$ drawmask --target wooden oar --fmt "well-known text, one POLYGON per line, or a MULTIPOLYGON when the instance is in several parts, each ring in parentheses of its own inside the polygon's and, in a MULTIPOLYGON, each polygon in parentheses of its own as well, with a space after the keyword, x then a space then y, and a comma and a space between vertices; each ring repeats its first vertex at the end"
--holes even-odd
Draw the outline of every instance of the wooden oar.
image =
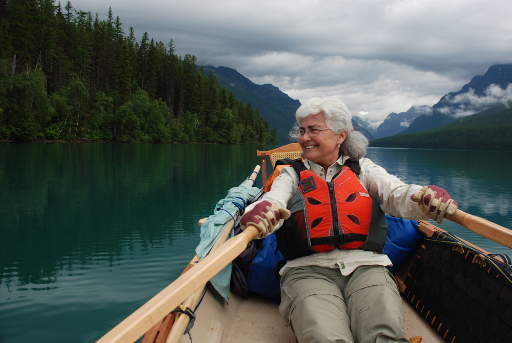
MULTIPOLYGON (((167 343, 175 343, 180 342, 190 321, 189 316, 180 313, 176 316, 175 321, 165 341, 167 343)), ((205 284, 196 291, 196 292, 188 297, 182 304, 187 308, 194 310, 197 305, 202 298, 204 287, 207 285, 205 284)), ((225 227, 212 249, 210 253, 217 251, 222 244, 226 241, 234 225, 234 221, 230 220, 225 226, 225 227)))
MULTIPOLYGON (((182 337, 190 320, 188 316, 181 313, 172 312, 168 314, 158 323, 145 333, 142 343, 169 343, 178 342, 182 337)), ((230 220, 224 227, 211 250, 212 253, 217 250, 219 246, 226 241, 234 225, 234 221, 230 220)), ((197 292, 189 296, 181 305, 185 307, 194 310, 202 296, 205 285, 202 286, 197 292)), ((197 264, 200 259, 196 254, 191 260, 184 269, 182 273, 184 273, 197 264)), ((208 218, 202 218, 203 224, 208 218)))
MULTIPOLYGON (((190 317, 181 313, 169 313, 158 323, 145 333, 142 343, 175 343, 180 341, 190 321, 190 317)), ((234 220, 231 220, 226 223, 210 252, 210 253, 216 251, 228 238, 235 224, 234 220)), ((189 296, 181 305, 187 308, 194 310, 198 304, 202 296, 205 285, 202 286, 197 292, 189 296)), ((257 164, 253 171, 248 177, 251 187, 254 182, 260 170, 260 166, 257 164)), ((199 261, 199 257, 195 256, 186 267, 183 273, 194 266, 199 261)), ((204 224, 208 218, 203 218, 198 221, 199 225, 204 224)), ((234 214, 234 219, 236 220, 240 214, 234 214)))
POLYGON ((100 343, 111 343, 115 342, 126 343, 135 341, 185 299, 200 288, 228 264, 244 251, 250 241, 257 237, 258 233, 258 229, 253 226, 249 226, 240 234, 230 239, 215 252, 209 255, 199 262, 192 268, 182 275, 125 319, 97 341, 100 343))
MULTIPOLYGON (((195 265, 195 267, 184 273, 172 283, 97 341, 101 343, 108 342, 132 342, 137 339, 184 300, 184 299, 195 291, 200 289, 214 276, 241 253, 244 251, 248 243, 257 236, 258 232, 257 228, 250 226, 245 231, 233 238, 195 265)), ((249 178, 254 182, 259 170, 259 166, 257 166, 249 178)), ((282 216, 285 217, 289 216, 289 212, 283 209, 282 216)), ((226 230, 222 233, 225 234, 226 230)))
MULTIPOLYGON (((507 247, 512 248, 512 230, 477 216, 465 212, 457 208, 453 214, 446 213, 446 218, 478 234, 496 242, 507 247)), ((412 199, 417 202, 421 201, 419 193, 418 193, 413 195, 412 199)))

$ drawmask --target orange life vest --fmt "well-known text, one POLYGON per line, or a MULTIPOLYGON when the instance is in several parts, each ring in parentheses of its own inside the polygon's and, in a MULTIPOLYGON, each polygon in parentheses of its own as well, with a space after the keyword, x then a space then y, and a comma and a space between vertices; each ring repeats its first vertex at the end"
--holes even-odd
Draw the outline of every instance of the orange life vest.
POLYGON ((288 206, 292 212, 292 217, 285 222, 282 228, 276 231, 280 250, 287 260, 313 253, 326 252, 336 249, 363 249, 381 252, 386 238, 386 223, 385 218, 377 202, 371 198, 354 171, 359 172, 359 166, 358 161, 352 161, 351 167, 344 165, 339 173, 328 182, 312 171, 306 168, 300 160, 286 160, 281 163, 287 163, 293 167, 299 177, 298 189, 288 206))

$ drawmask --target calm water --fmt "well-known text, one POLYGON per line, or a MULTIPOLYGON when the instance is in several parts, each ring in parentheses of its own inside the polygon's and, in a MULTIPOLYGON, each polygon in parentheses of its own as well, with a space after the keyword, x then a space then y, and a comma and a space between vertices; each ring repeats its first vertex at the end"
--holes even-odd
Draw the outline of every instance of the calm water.
MULTIPOLYGON (((181 145, 47 144, 1 144, 0 149, 0 298, 0 342, 90 342, 95 340, 174 279, 192 256, 199 232, 195 222, 211 212, 217 200, 224 195, 227 189, 241 182, 258 161, 255 156, 256 146, 181 145)), ((369 157, 408 183, 437 184, 447 188, 458 201, 461 209, 512 228, 512 196, 511 163, 502 153, 388 149, 370 149, 369 157)), ((511 253, 510 249, 502 248, 455 225, 446 222, 445 228, 494 252, 511 253)))

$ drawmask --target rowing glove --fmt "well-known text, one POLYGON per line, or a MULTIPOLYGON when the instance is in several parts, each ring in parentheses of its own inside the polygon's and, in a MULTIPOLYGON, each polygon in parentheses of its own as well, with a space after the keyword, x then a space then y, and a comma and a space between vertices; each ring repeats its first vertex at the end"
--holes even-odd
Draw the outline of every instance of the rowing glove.
POLYGON ((453 200, 447 191, 439 186, 431 185, 424 187, 419 191, 413 195, 413 200, 418 202, 421 210, 427 217, 434 220, 439 223, 441 223, 446 215, 447 214, 454 214, 457 209, 457 202, 453 200))
POLYGON ((280 220, 289 218, 290 212, 285 209, 281 209, 272 202, 267 200, 262 200, 253 204, 254 206, 248 208, 241 218, 240 223, 241 229, 245 230, 246 226, 253 225, 259 230, 259 234, 257 238, 262 238, 273 232, 280 220))

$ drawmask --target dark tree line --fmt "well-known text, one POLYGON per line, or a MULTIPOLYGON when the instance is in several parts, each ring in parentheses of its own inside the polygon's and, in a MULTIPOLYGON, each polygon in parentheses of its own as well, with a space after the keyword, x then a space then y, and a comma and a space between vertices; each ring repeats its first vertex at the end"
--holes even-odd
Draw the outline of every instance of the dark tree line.
POLYGON ((151 39, 146 32, 137 40, 132 27, 125 34, 119 17, 114 17, 110 8, 106 19, 73 8, 70 2, 63 6, 53 0, 0 0, 0 139, 19 140, 72 140, 87 139, 120 141, 177 142, 211 142, 228 143, 251 142, 271 143, 275 141, 275 134, 255 109, 237 100, 232 94, 221 87, 213 74, 206 74, 197 65, 193 55, 177 56, 172 39, 168 44, 151 39))

